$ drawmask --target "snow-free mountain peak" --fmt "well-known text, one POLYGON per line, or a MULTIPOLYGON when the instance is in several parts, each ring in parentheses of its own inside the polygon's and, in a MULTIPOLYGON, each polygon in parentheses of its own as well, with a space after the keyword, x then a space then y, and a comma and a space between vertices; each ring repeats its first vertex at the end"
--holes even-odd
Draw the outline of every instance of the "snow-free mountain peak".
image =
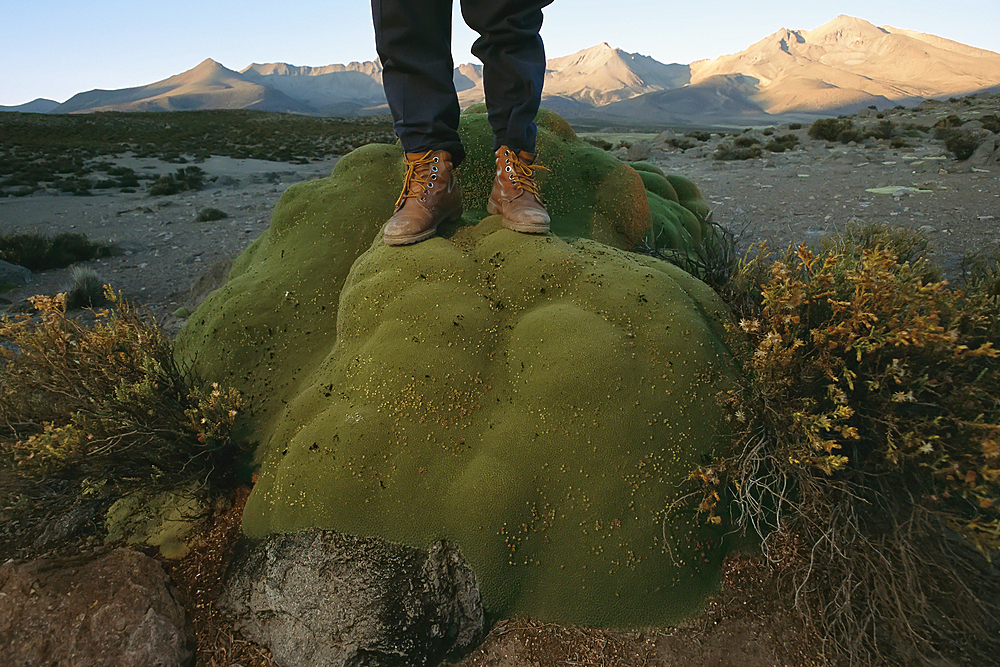
MULTIPOLYGON (((734 54, 688 64, 665 64, 643 54, 631 53, 603 42, 579 52, 548 60, 542 104, 564 115, 647 123, 770 123, 775 115, 835 115, 871 105, 880 107, 914 103, 922 98, 961 95, 984 90, 1000 90, 1000 55, 930 35, 875 24, 843 14, 811 31, 783 28, 734 54)), ((348 115, 387 112, 381 84, 382 68, 377 60, 315 67, 283 63, 253 64, 238 73, 209 58, 190 70, 148 86, 120 90, 84 92, 56 108, 56 112, 80 112, 102 110, 166 110, 216 108, 245 108, 325 115, 348 115)), ((454 69, 454 82, 463 108, 484 99, 481 64, 462 64, 454 69)))

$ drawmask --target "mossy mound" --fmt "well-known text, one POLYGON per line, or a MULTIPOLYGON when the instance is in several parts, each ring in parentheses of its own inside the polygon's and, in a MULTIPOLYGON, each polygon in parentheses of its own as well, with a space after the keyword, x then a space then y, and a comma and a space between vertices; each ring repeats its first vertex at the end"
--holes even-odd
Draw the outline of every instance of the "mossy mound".
MULTIPOLYGON (((524 615, 561 622, 630 627, 668 623, 696 611, 717 584, 722 536, 686 515, 666 513, 689 471, 716 445, 722 414, 715 395, 734 383, 735 367, 723 339, 724 306, 704 284, 666 262, 610 247, 632 247, 634 234, 647 235, 655 218, 639 172, 575 138, 569 126, 541 114, 538 151, 550 169, 543 187, 556 231, 567 238, 515 234, 469 204, 465 219, 426 242, 402 248, 385 246, 377 236, 397 196, 403 172, 399 148, 369 145, 340 160, 331 178, 290 188, 280 202, 268 231, 236 261, 228 282, 199 307, 177 339, 177 353, 202 376, 241 389, 248 399, 247 427, 260 444, 261 473, 244 515, 244 531, 253 536, 319 527, 425 547, 443 537, 458 543, 480 578, 486 609, 498 615, 524 615)), ((460 170, 465 198, 485 202, 494 169, 485 116, 465 114, 462 125, 470 156, 460 170)))
POLYGON ((269 434, 266 461, 244 514, 244 531, 253 537, 318 527, 424 547, 443 537, 458 543, 480 579, 487 610, 500 615, 524 615, 561 622, 631 627, 670 622, 697 609, 717 583, 720 537, 687 516, 665 514, 687 474, 715 444, 722 415, 715 394, 731 386, 734 365, 722 339, 723 306, 706 286, 670 264, 584 240, 569 244, 554 237, 522 236, 501 228, 497 216, 445 239, 438 237, 404 250, 376 242, 355 264, 341 294, 337 341, 300 386, 269 434))

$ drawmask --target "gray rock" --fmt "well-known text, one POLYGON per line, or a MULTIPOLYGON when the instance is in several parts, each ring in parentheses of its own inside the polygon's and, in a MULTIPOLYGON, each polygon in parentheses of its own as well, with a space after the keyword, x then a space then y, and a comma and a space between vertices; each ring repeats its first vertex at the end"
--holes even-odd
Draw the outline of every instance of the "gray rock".
POLYGON ((31 282, 31 272, 27 268, 0 260, 0 284, 19 286, 26 285, 31 282))
POLYGON ((644 141, 637 141, 628 148, 626 155, 626 161, 643 161, 648 159, 650 155, 650 145, 644 141))
POLYGON ((18 666, 41 665, 64 667, 96 667, 110 665, 125 667, 186 667, 194 661, 194 643, 185 612, 167 575, 158 562, 136 551, 119 549, 99 558, 43 559, 28 561, 9 561, 0 567, 0 654, 5 665, 18 666))
POLYGON ((969 162, 977 166, 995 165, 1000 163, 1000 135, 991 133, 984 138, 982 143, 972 156, 970 157, 969 162))
POLYGON ((283 667, 426 665, 457 657, 474 647, 482 636, 485 624, 476 577, 455 545, 439 541, 427 551, 389 543, 378 539, 347 536, 330 531, 310 530, 292 534, 276 534, 262 540, 240 539, 233 550, 233 558, 217 607, 236 617, 236 624, 246 638, 269 648, 276 662, 283 667))
POLYGON ((660 148, 671 145, 671 141, 675 139, 677 136, 673 131, 665 130, 652 139, 652 145, 660 148))
POLYGON ((47 522, 44 530, 34 542, 34 547, 42 547, 66 541, 76 536, 88 525, 97 521, 102 508, 106 504, 101 500, 92 500, 83 503, 73 508, 61 516, 47 522))

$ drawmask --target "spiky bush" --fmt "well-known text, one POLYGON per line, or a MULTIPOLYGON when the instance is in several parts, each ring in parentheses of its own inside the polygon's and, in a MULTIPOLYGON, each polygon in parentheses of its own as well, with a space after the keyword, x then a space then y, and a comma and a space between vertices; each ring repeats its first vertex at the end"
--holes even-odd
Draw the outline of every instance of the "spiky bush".
POLYGON ((84 308, 98 308, 106 304, 105 285, 98 275, 91 267, 75 266, 71 273, 72 285, 65 297, 65 305, 67 310, 74 310, 84 308))
MULTIPOLYGON (((174 362, 170 342, 150 320, 109 290, 106 295, 117 309, 101 311, 91 328, 66 315, 64 295, 32 297, 37 315, 0 318, 0 497, 3 501, 4 532, 20 525, 19 539, 65 512, 94 488, 102 488, 104 496, 152 486, 173 487, 194 482, 224 483, 235 472, 241 449, 232 432, 243 403, 238 393, 214 386, 205 388, 185 376, 174 362)), ((8 532, 4 541, 15 539, 8 532)))
POLYGON ((944 141, 946 149, 953 153, 957 159, 961 161, 969 159, 974 154, 981 144, 983 139, 974 132, 970 132, 959 130, 950 130, 944 136, 944 141))
POLYGON ((704 487, 700 509, 711 519, 727 495, 733 496, 738 522, 762 535, 766 557, 783 569, 799 609, 816 623, 827 640, 830 659, 866 664, 879 655, 897 661, 913 655, 984 665, 1000 648, 1000 581, 989 560, 1000 548, 1000 364, 997 359, 1000 265, 981 264, 968 292, 951 288, 924 258, 922 239, 882 227, 855 228, 816 251, 800 245, 773 262, 760 255, 744 263, 735 281, 747 296, 732 301, 743 314, 739 326, 748 340, 745 389, 728 397, 738 446, 691 476, 704 487))
POLYGON ((864 133, 864 137, 871 137, 883 140, 888 140, 892 138, 895 130, 895 124, 890 120, 881 120, 878 124, 864 133))
POLYGON ((684 151, 697 145, 696 142, 684 137, 671 137, 667 142, 667 144, 679 150, 684 151))
POLYGON ((946 139, 949 134, 963 125, 965 121, 955 114, 951 114, 944 118, 942 118, 935 122, 932 128, 935 133, 935 138, 941 140, 946 139))
POLYGON ((739 137, 732 143, 726 142, 720 143, 713 154, 713 159, 718 160, 744 160, 758 158, 763 154, 763 149, 759 144, 746 141, 747 138, 739 137), (740 141, 740 145, 736 144, 740 141))
POLYGON ((775 152, 782 152, 793 149, 800 142, 796 134, 788 133, 783 135, 775 137, 770 141, 765 146, 768 151, 775 152))
POLYGON ((203 189, 205 173, 200 167, 193 166, 180 168, 173 174, 167 174, 159 177, 150 187, 149 192, 150 196, 159 196, 176 194, 183 191, 203 189))

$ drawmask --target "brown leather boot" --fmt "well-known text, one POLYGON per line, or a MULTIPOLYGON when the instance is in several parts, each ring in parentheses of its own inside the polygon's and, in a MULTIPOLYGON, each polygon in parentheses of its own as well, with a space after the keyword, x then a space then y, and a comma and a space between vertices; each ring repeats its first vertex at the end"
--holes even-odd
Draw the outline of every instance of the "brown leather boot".
POLYGON ((532 233, 545 233, 549 231, 550 219, 541 200, 538 186, 534 179, 533 172, 546 169, 533 163, 536 155, 522 151, 517 153, 505 146, 501 146, 496 152, 497 173, 488 202, 488 212, 492 214, 501 214, 503 226, 519 232, 532 233))
POLYGON ((454 175, 451 153, 444 151, 428 151, 424 153, 405 153, 405 163, 407 168, 402 191, 396 203, 395 212, 383 229, 383 241, 389 245, 403 245, 416 243, 434 235, 440 223, 458 219, 463 212, 461 191, 454 175))

